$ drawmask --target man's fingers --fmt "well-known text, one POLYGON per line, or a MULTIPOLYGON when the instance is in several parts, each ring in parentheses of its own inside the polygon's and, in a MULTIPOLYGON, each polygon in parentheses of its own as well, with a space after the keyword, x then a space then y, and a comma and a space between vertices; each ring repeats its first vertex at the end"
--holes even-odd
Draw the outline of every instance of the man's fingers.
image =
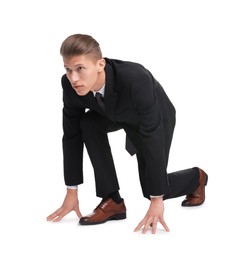
POLYGON ((58 210, 57 210, 53 213, 47 217, 47 221, 51 221, 58 217, 58 216, 62 210, 61 209, 60 207, 58 210))
POLYGON ((139 224, 134 230, 134 232, 135 232, 139 231, 142 226, 142 225, 139 224))
POLYGON ((167 232, 169 232, 170 231, 167 225, 163 219, 161 220, 155 220, 151 222, 147 221, 149 222, 141 221, 139 224, 134 230, 136 232, 142 228, 143 226, 142 233, 142 234, 146 234, 150 226, 152 230, 152 232, 150 233, 155 234, 157 230, 157 225, 159 221, 167 232))
POLYGON ((75 211, 79 219, 80 217, 81 219, 82 215, 80 211, 78 207, 75 211))
POLYGON ((142 234, 146 234, 150 225, 151 224, 145 224, 143 230, 142 229, 142 234))
POLYGON ((142 230, 142 234, 146 234, 150 226, 152 229, 152 234, 155 234, 156 233, 158 220, 151 220, 145 221, 147 220, 142 220, 139 224, 134 230, 136 232, 140 230, 142 228, 143 228, 142 230))
POLYGON ((61 207, 62 208, 60 208, 46 218, 48 219, 46 220, 56 222, 60 221, 63 217, 69 213, 69 210, 67 210, 61 207))
POLYGON ((48 216, 47 217, 47 221, 51 221, 53 218, 55 213, 52 214, 48 216))
POLYGON ((160 222, 167 232, 170 232, 170 230, 164 220, 160 220, 160 222))
POLYGON ((159 222, 155 221, 152 223, 150 224, 152 225, 150 225, 152 229, 152 234, 155 234, 157 229, 157 223, 159 222))
POLYGON ((142 220, 134 230, 134 232, 135 232, 139 231, 144 224, 144 220, 143 222, 142 220))
POLYGON ((63 210, 63 212, 62 210, 54 220, 53 218, 53 222, 58 222, 66 215, 71 211, 67 210, 63 210))

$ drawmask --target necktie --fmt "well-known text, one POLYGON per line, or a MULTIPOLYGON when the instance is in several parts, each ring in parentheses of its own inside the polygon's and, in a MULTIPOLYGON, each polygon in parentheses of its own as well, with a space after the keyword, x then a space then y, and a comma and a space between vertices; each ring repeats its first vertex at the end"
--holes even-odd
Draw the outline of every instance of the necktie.
MULTIPOLYGON (((137 151, 135 147, 129 138, 127 134, 126 137, 126 149, 128 153, 132 156, 137 153, 137 151)), ((101 93, 97 92, 95 95, 95 98, 102 109, 105 111, 105 108, 104 99, 101 93)))
POLYGON ((104 99, 101 93, 97 92, 95 95, 95 97, 98 103, 101 107, 104 111, 105 109, 104 99))
POLYGON ((126 137, 126 149, 128 153, 132 156, 137 153, 137 151, 135 147, 129 138, 127 134, 126 137))

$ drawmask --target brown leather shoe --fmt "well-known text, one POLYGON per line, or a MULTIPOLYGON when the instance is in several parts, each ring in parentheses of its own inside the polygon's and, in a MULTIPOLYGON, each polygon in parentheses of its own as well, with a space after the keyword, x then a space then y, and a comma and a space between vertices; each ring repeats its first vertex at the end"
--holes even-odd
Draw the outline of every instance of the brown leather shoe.
POLYGON ((202 169, 198 168, 199 170, 199 182, 200 184, 198 188, 191 194, 187 195, 185 199, 182 203, 181 205, 184 206, 198 206, 204 203, 205 199, 205 187, 207 184, 208 177, 207 175, 202 169))
POLYGON ((100 203, 94 210, 92 213, 86 216, 80 218, 79 223, 79 224, 84 225, 91 225, 100 224, 105 222, 109 220, 118 220, 125 219, 126 217, 126 208, 123 200, 118 204, 111 199, 112 198, 106 198, 108 199, 103 199, 100 203))

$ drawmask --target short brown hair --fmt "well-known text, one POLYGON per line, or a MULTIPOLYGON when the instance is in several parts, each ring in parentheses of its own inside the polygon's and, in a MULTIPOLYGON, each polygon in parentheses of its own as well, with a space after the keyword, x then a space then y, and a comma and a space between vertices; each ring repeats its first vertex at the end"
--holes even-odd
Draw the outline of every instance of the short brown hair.
POLYGON ((93 37, 89 35, 79 34, 73 34, 65 39, 62 44, 60 50, 60 54, 64 57, 70 58, 71 57, 81 55, 91 55, 97 60, 102 58, 102 53, 99 44, 93 37))

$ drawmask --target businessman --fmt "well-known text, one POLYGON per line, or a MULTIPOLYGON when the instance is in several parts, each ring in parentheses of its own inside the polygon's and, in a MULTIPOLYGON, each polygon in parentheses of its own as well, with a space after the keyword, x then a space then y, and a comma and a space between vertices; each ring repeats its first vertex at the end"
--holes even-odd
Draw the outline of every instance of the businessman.
POLYGON ((203 205, 205 198, 205 187, 207 183, 208 176, 200 167, 194 167, 167 174, 168 159, 175 123, 175 109, 161 85, 145 67, 138 63, 107 58, 103 57, 99 44, 91 35, 76 34, 68 36, 63 42, 60 51, 66 72, 62 77, 63 99, 63 142, 64 178, 67 189, 66 195, 61 207, 47 217, 47 221, 59 221, 71 211, 75 211, 81 225, 92 225, 104 223, 110 220, 126 219, 126 208, 124 200, 120 195, 120 190, 107 133, 121 129, 126 132, 126 149, 132 155, 136 154, 138 165, 139 177, 143 195, 150 203, 148 210, 134 231, 142 230, 145 234, 149 228, 152 233, 156 233, 157 224, 161 223, 165 230, 170 231, 164 219, 164 200, 181 196, 185 196, 181 206, 189 207, 203 205), (94 170, 96 190, 96 195, 102 199, 99 205, 88 215, 82 216, 79 208, 78 191, 78 185, 83 183, 83 154, 85 145, 94 170))

